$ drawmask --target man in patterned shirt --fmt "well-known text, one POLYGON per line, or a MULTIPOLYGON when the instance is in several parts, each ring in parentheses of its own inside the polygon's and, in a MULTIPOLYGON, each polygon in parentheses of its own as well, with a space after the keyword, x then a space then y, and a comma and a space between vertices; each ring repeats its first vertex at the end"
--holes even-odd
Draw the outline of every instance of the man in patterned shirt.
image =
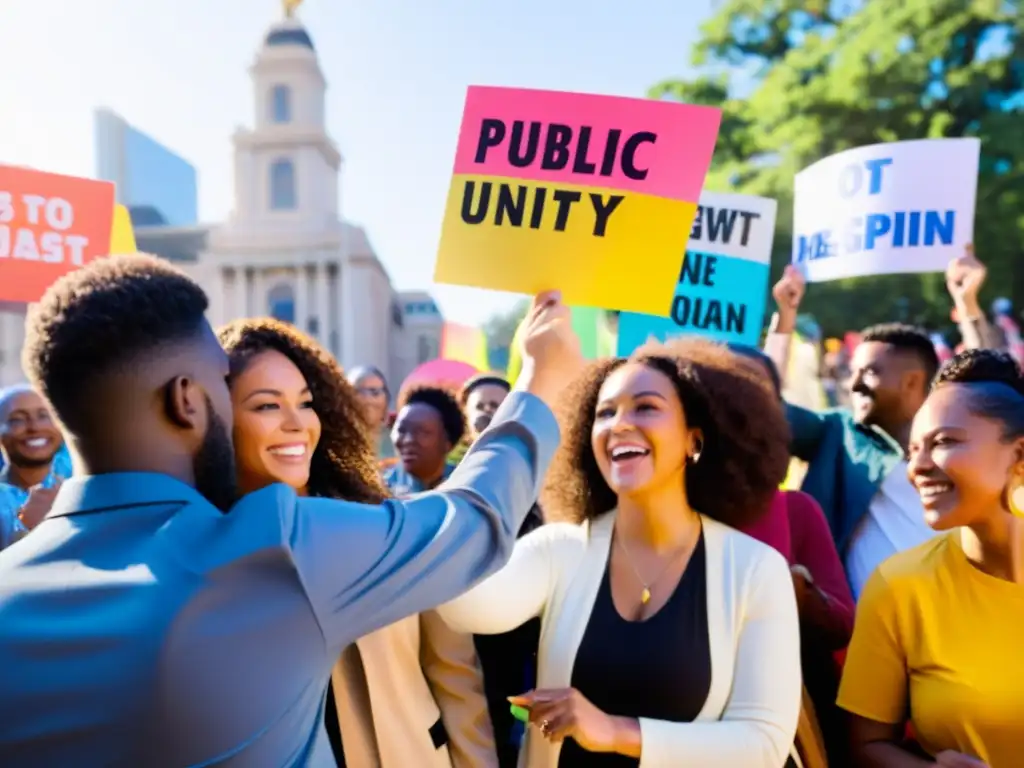
POLYGON ((3 467, 0 471, 0 549, 5 548, 21 538, 44 518, 49 510, 61 481, 70 473, 67 464, 61 433, 52 419, 49 408, 43 399, 27 385, 20 385, 0 391, 0 447, 3 457, 3 467))

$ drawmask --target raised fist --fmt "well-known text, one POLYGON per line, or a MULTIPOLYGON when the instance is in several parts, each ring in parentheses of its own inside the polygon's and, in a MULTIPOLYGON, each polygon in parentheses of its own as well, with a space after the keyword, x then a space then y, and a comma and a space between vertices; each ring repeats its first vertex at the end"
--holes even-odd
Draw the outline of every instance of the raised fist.
POLYGON ((536 394, 552 406, 559 394, 580 371, 583 364, 580 342, 572 327, 570 309, 562 303, 560 292, 551 291, 538 294, 516 333, 523 361, 523 370, 517 387, 536 394))
POLYGON ((789 313, 795 315, 803 298, 805 291, 805 283, 802 273, 792 265, 788 265, 779 281, 772 287, 772 294, 780 313, 789 313))
POLYGON ((985 280, 987 273, 987 268, 974 254, 973 245, 966 245, 964 254, 951 260, 946 271, 946 285, 950 295, 957 304, 976 302, 981 287, 985 280))

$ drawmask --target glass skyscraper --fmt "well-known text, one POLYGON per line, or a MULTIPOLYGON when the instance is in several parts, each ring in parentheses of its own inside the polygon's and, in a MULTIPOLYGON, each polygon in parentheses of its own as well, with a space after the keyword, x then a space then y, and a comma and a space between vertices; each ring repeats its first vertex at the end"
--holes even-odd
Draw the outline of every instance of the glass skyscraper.
POLYGON ((154 139, 130 125, 119 115, 108 109, 97 109, 94 118, 96 170, 96 178, 115 182, 117 190, 117 201, 128 207, 134 227, 166 226, 177 227, 192 226, 198 223, 197 208, 197 172, 189 162, 154 139))

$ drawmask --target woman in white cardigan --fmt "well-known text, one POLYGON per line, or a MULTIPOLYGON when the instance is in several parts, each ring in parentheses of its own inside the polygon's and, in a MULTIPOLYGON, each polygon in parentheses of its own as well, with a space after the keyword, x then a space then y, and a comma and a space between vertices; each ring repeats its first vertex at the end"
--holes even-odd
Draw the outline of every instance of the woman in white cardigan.
POLYGON ((525 768, 640 766, 644 768, 783 768, 793 743, 801 702, 798 616, 789 567, 778 552, 733 529, 765 511, 788 468, 788 430, 779 404, 764 382, 724 347, 694 338, 644 347, 628 359, 596 362, 569 393, 563 446, 548 478, 552 493, 544 509, 570 517, 574 523, 550 524, 520 540, 506 568, 438 611, 454 629, 482 634, 502 633, 538 615, 542 620, 537 688, 512 701, 527 710, 532 724, 519 764, 525 768))

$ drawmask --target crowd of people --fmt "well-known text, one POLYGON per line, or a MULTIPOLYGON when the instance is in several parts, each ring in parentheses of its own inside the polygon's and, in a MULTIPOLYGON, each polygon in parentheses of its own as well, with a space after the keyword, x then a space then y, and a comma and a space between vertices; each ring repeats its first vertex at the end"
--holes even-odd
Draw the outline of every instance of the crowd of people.
POLYGON ((928 332, 897 322, 864 329, 848 362, 841 408, 815 411, 784 399, 798 312, 807 287, 791 268, 772 289, 776 307, 762 350, 690 337, 648 344, 627 357, 584 361, 558 293, 538 295, 518 334, 524 365, 515 383, 490 373, 470 379, 458 392, 422 385, 394 393, 382 372, 369 366, 343 372, 333 357, 293 326, 270 319, 245 319, 216 330, 207 325, 204 291, 166 262, 140 254, 99 260, 55 283, 26 320, 25 384, 0 393, 0 659, 0 766, 301 766, 494 768, 823 768, 827 766, 1014 768, 1024 764, 1024 666, 1014 661, 1024 609, 1024 375, 977 303, 985 268, 970 252, 950 265, 947 282, 965 348, 943 364, 928 332))

